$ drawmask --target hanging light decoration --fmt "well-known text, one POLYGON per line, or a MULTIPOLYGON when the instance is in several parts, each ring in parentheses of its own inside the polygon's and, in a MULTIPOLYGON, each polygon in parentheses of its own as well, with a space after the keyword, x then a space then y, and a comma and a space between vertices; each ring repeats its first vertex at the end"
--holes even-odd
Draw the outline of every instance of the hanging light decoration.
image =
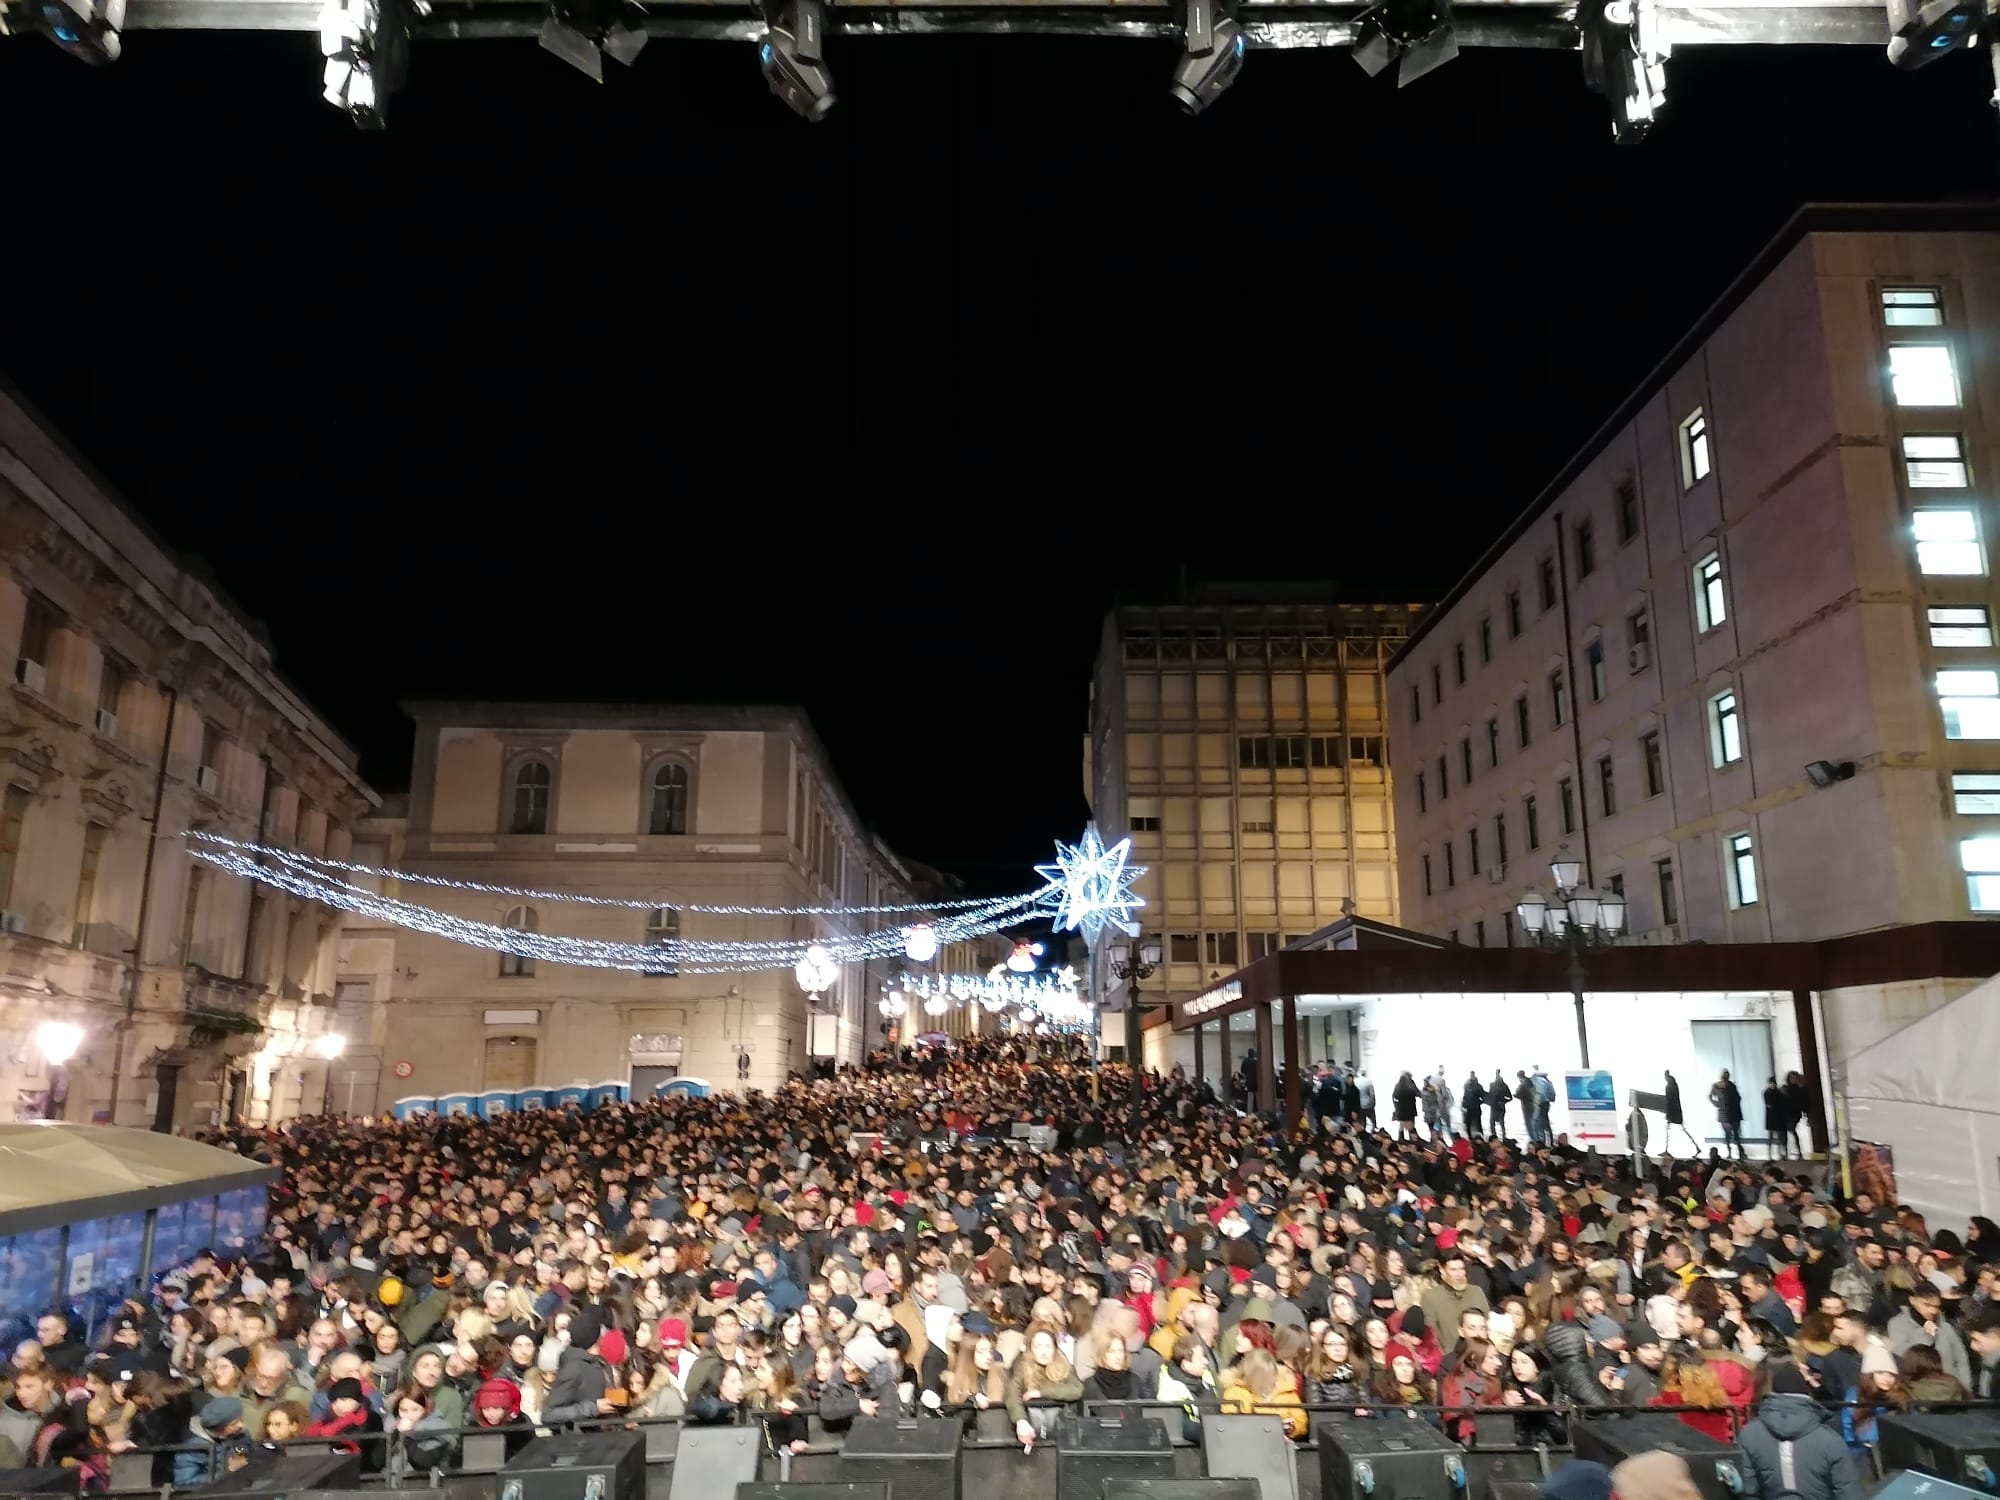
POLYGON ((824 944, 813 943, 794 966, 795 978, 800 988, 815 997, 830 988, 838 978, 838 968, 824 944))
POLYGON ((950 1008, 950 1001, 944 996, 940 994, 935 994, 923 1001, 923 1008, 927 1016, 936 1017, 941 1017, 947 1013, 950 1008))
POLYGON ((878 1001, 878 1008, 884 1017, 892 1020, 899 1019, 907 1013, 908 1001, 900 992, 888 991, 878 1001))
POLYGON ((1036 967, 1036 960, 1044 953, 1043 944, 1025 941, 1016 943, 1005 962, 1005 968, 1016 973, 1032 973, 1036 967))
POLYGON ((939 949, 936 927, 927 921, 909 926, 904 930, 905 954, 910 961, 918 963, 927 963, 935 957, 939 949))

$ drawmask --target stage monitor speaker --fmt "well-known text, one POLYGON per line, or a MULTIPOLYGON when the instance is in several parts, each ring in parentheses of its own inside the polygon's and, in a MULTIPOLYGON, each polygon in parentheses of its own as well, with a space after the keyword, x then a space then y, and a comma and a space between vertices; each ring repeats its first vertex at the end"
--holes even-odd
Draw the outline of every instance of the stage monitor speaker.
POLYGON ((1175 1457, 1164 1421, 1130 1410, 1084 1417, 1062 1417, 1057 1423, 1055 1446, 1057 1450, 1056 1500, 1101 1500, 1104 1485, 1111 1479, 1173 1479, 1175 1457))
POLYGON ((1878 1420, 1879 1460, 1884 1470, 1908 1469, 1987 1491, 2000 1485, 2000 1421, 1986 1411, 1883 1413, 1878 1420))
POLYGON ((715 1500, 719 1496, 733 1494, 739 1485, 757 1481, 763 1444, 762 1425, 746 1426, 687 1426, 680 1436, 676 1458, 672 1467, 669 1500, 715 1500))
POLYGON ((759 1482, 737 1486, 733 1500, 890 1500, 890 1486, 885 1483, 796 1482, 792 1483, 759 1482))
POLYGON ((1260 1500, 1260 1491, 1254 1479, 1133 1479, 1113 1478, 1104 1483, 1103 1500, 1260 1500))
POLYGON ((1541 1500, 1541 1483, 1537 1480, 1502 1480, 1491 1483, 1488 1493, 1490 1500, 1541 1500))
MULTIPOLYGON (((0 1469, 0 1500, 9 1500, 15 1496, 79 1495, 79 1469, 51 1466, 38 1468, 0 1469)), ((150 1481, 150 1455, 148 1461, 148 1477, 150 1481)))
POLYGON ((262 1497, 288 1496, 304 1491, 350 1490, 361 1488, 361 1460, 359 1454, 341 1454, 297 1456, 289 1454, 269 1460, 255 1459, 249 1466, 182 1493, 201 1496, 262 1497))
POLYGON ((534 1440, 500 1471, 496 1500, 645 1500, 645 1438, 637 1431, 607 1430, 556 1434, 534 1440))
POLYGON ((853 1422, 843 1442, 834 1477, 843 1482, 863 1484, 882 1482, 892 1484, 895 1500, 960 1500, 962 1485, 961 1445, 963 1434, 959 1421, 933 1418, 862 1417, 853 1422))
POLYGON ((1204 1470, 1209 1479, 1244 1479, 1257 1483, 1262 1500, 1299 1500, 1295 1455, 1282 1418, 1270 1415, 1205 1415, 1201 1425, 1204 1470))
POLYGON ((1991 1492, 1972 1488, 1919 1471, 1904 1471, 1895 1474, 1871 1493, 1870 1500, 1976 1500, 1991 1500, 1991 1492))
POLYGON ((1336 1412, 1321 1426, 1317 1434, 1321 1482, 1321 1500, 1462 1500, 1467 1488, 1465 1454, 1458 1444, 1424 1422, 1390 1417, 1363 1419, 1336 1412))
POLYGON ((1683 1457, 1704 1500, 1735 1500, 1741 1492, 1742 1459, 1739 1448, 1695 1429, 1671 1414, 1634 1411, 1574 1420, 1571 1425, 1576 1459, 1592 1460, 1612 1469, 1626 1458, 1653 1451, 1669 1451, 1683 1457))

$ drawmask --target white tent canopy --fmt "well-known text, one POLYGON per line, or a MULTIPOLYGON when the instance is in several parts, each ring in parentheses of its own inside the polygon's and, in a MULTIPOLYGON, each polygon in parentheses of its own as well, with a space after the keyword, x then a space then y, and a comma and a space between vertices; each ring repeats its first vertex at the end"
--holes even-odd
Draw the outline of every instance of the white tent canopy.
POLYGON ((1972 1215, 2000 1216, 2000 1052, 2000 978, 1995 978, 1853 1055, 1848 1061, 1845 1092, 1850 1135, 1857 1141, 1883 1143, 1892 1148, 1899 1198, 1925 1215, 1933 1230, 1948 1227, 1961 1233, 1972 1215))

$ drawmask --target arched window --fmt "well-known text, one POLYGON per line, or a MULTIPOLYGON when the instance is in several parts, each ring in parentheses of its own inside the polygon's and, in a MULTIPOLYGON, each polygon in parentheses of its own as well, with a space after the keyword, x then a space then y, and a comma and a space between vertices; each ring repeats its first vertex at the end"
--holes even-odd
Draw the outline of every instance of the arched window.
MULTIPOLYGON (((539 917, 533 907, 522 905, 511 909, 506 913, 502 925, 509 929, 526 932, 537 931, 539 917)), ((531 977, 535 970, 534 958, 510 953, 501 954, 499 974, 503 977, 531 977)))
POLYGON ((512 810, 509 831, 516 834, 543 834, 547 832, 552 779, 551 768, 544 760, 531 759, 520 762, 514 773, 512 810))
POLYGON ((689 776, 686 766, 673 762, 664 762, 655 769, 651 782, 648 833, 656 835, 684 835, 687 831, 689 776))
MULTIPOLYGON (((678 940, 681 935, 681 913, 677 908, 661 907, 649 911, 646 927, 646 944, 657 947, 678 940)), ((676 960, 668 954, 662 954, 657 964, 648 968, 649 973, 672 976, 678 972, 676 960)))

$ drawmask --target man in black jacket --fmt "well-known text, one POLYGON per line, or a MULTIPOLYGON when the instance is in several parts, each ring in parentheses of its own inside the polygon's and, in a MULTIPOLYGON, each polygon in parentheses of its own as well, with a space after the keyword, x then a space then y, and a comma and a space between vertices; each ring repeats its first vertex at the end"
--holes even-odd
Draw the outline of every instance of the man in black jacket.
POLYGON ((611 1367, 594 1351, 604 1331, 602 1315, 595 1307, 586 1305, 573 1314, 568 1332, 569 1345, 560 1356, 555 1379, 547 1395, 542 1415, 543 1425, 554 1426, 613 1413, 617 1408, 605 1397, 611 1382, 611 1367))

